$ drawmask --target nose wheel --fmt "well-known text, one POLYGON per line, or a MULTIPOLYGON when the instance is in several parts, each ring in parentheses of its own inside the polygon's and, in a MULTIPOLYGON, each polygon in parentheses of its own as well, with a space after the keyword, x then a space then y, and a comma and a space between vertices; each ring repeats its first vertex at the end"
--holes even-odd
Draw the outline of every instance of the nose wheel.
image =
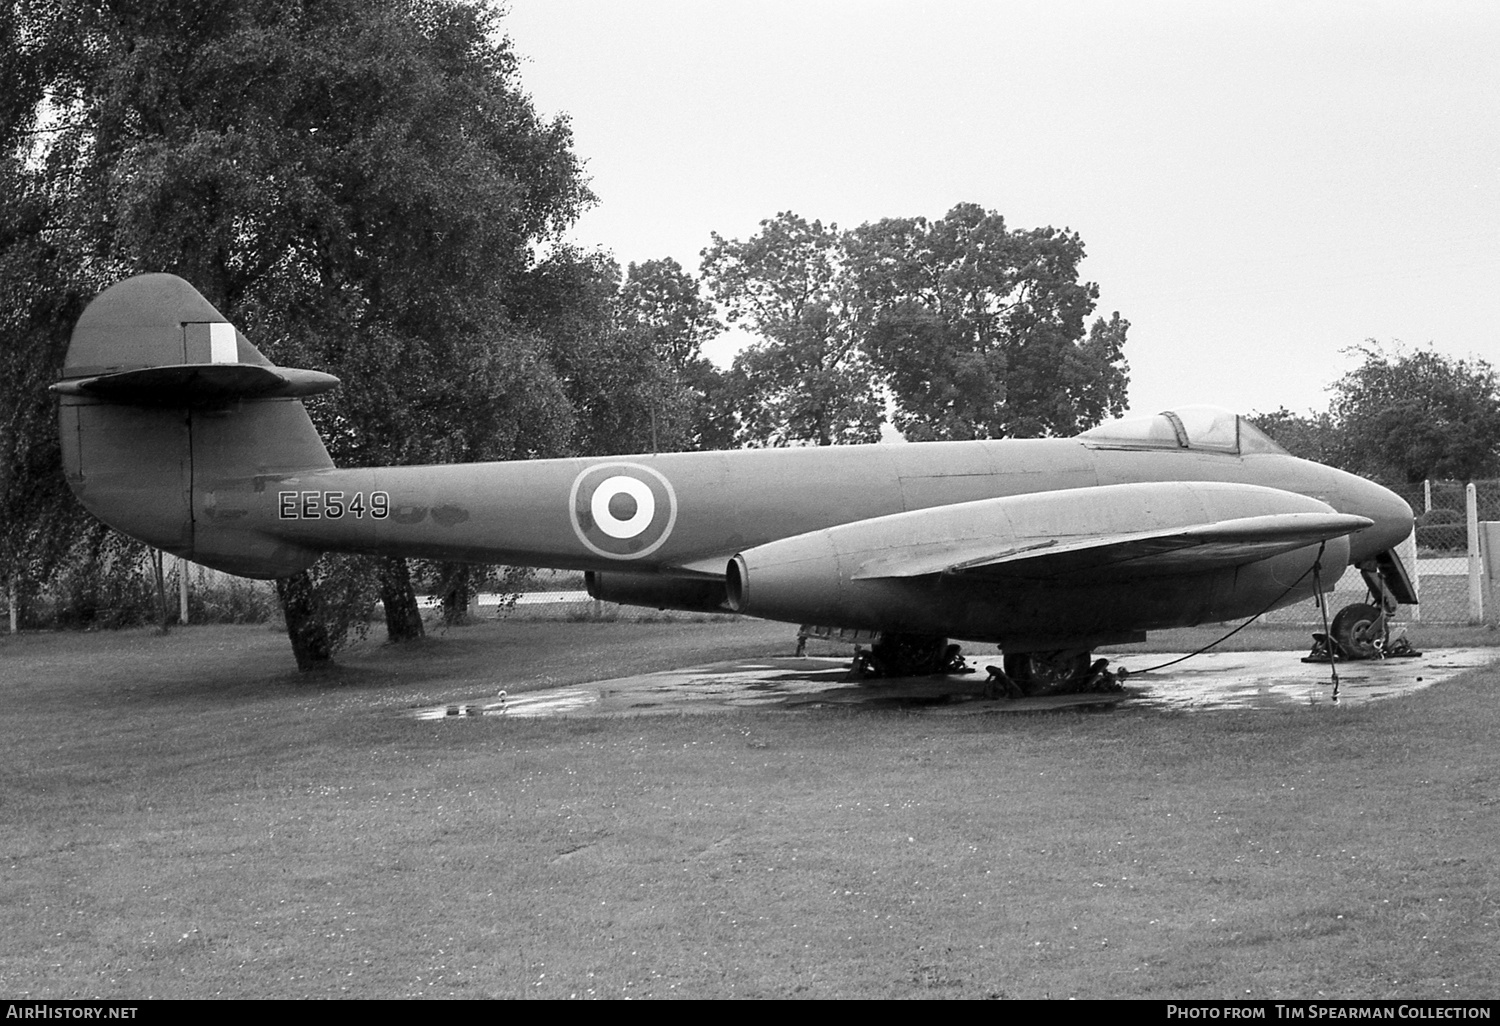
POLYGON ((1356 603, 1344 607, 1336 614, 1329 628, 1332 637, 1347 658, 1354 659, 1374 659, 1381 658, 1389 640, 1389 626, 1385 612, 1373 605, 1362 603, 1356 603))
POLYGON ((1396 637, 1391 636, 1390 614, 1371 603, 1354 603, 1339 610, 1329 625, 1328 634, 1315 633, 1313 650, 1302 662, 1321 662, 1421 656, 1399 628, 1396 637))

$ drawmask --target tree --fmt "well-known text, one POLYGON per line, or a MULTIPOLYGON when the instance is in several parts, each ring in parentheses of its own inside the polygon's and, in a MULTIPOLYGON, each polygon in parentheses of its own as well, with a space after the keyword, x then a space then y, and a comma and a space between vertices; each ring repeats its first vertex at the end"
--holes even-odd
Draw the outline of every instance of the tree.
POLYGON ((671 258, 630 264, 619 297, 620 332, 670 370, 686 401, 686 446, 698 450, 729 448, 733 443, 733 421, 724 411, 725 378, 702 353, 702 346, 724 331, 712 303, 702 297, 698 281, 671 258))
POLYGON ((43 178, 13 154, 0 154, 0 577, 12 598, 22 598, 30 585, 47 577, 66 557, 74 540, 86 531, 88 517, 70 493, 62 474, 56 403, 46 387, 59 378, 72 325, 83 305, 72 279, 76 271, 51 227, 56 203, 43 178))
POLYGON ((346 555, 326 555, 309 571, 275 581, 298 669, 305 672, 326 665, 332 655, 349 640, 351 633, 362 638, 367 629, 375 584, 376 565, 373 561, 346 555))
POLYGON ((830 444, 878 440, 882 412, 873 370, 860 347, 844 269, 843 242, 836 225, 824 226, 786 211, 760 224, 760 232, 744 241, 728 240, 713 232, 711 245, 703 253, 702 273, 716 299, 727 308, 730 323, 744 322, 764 339, 739 352, 729 375, 728 396, 738 419, 738 442, 751 445, 830 444))
POLYGON ((621 323, 625 330, 645 336, 657 357, 675 371, 683 371, 702 358, 702 347, 724 331, 712 303, 702 297, 698 282, 672 257, 629 265, 620 293, 621 323))
MULTIPOLYGON (((530 455, 603 455, 645 451, 675 451, 691 447, 694 440, 694 394, 672 364, 675 360, 694 368, 696 347, 711 329, 687 298, 696 288, 663 274, 622 290, 619 267, 609 255, 560 245, 508 286, 505 297, 517 330, 524 332, 539 361, 549 369, 551 386, 571 415, 569 422, 531 419, 547 428, 531 440, 530 455), (655 304, 650 298, 663 291, 668 297, 655 304)), ((471 592, 484 584, 510 590, 525 576, 516 570, 441 564, 433 569, 443 595, 445 619, 462 618, 471 592)))
POLYGON ((875 440, 887 401, 896 427, 912 440, 1072 435, 1124 410, 1128 380, 1123 354, 1129 323, 1117 313, 1086 328, 1099 288, 1077 277, 1084 246, 1076 233, 1049 228, 1010 231, 999 213, 960 203, 941 219, 887 218, 844 233, 786 212, 761 224, 761 232, 742 243, 717 236, 704 254, 703 273, 732 322, 742 321, 765 339, 742 350, 728 379, 742 441, 751 444, 827 443, 875 440))
POLYGON ((1128 380, 1122 353, 1129 324, 1116 313, 1110 320, 1096 319, 1086 338, 1083 327, 1096 302, 1098 286, 1077 280, 1084 245, 1076 233, 1046 228, 1024 231, 1007 229, 1002 216, 973 204, 958 204, 943 219, 893 218, 859 226, 848 237, 848 273, 858 304, 864 349, 894 401, 894 423, 910 440, 1072 435, 1124 410, 1128 380))
POLYGON ((1440 355, 1431 349, 1406 350, 1398 346, 1390 353, 1371 340, 1353 350, 1363 356, 1364 363, 1334 384, 1331 412, 1341 428, 1344 444, 1342 468, 1392 484, 1419 482, 1428 478, 1466 479, 1500 472, 1500 389, 1495 370, 1483 359, 1460 360, 1440 355))
POLYGON ((559 246, 534 268, 516 297, 519 317, 547 343, 549 357, 575 413, 573 433, 562 438, 569 454, 600 455, 657 450, 670 451, 687 448, 687 398, 668 365, 654 352, 652 333, 621 330, 620 269, 609 255, 559 246))
MULTIPOLYGON (((67 187, 67 222, 87 227, 93 274, 111 279, 141 269, 181 273, 280 363, 328 369, 344 378, 345 388, 310 408, 336 459, 360 464, 524 456, 550 447, 553 430, 572 418, 535 333, 518 326, 504 295, 532 270, 534 244, 556 236, 590 200, 565 117, 543 122, 516 81, 518 62, 491 11, 455 0, 234 0, 205 7, 179 0, 122 5, 94 0, 76 5, 26 7, 27 29, 64 127, 47 154, 48 173, 67 187)), ((327 607, 299 596, 317 591, 311 576, 286 589, 289 616, 327 607)), ((406 568, 386 564, 383 588, 411 594, 406 568)), ((413 603, 396 601, 389 631, 411 630, 413 603)), ((291 637, 318 646, 317 631, 291 630, 291 637)))

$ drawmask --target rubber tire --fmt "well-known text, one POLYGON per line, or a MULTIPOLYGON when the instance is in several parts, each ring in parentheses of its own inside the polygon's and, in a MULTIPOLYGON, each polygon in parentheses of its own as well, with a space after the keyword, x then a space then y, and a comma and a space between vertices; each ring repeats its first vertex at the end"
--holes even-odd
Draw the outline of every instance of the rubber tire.
POLYGON ((1338 610, 1330 626, 1330 633, 1349 659, 1371 659, 1380 657, 1380 649, 1367 635, 1370 628, 1380 618, 1380 610, 1375 606, 1365 603, 1355 603, 1338 610))
POLYGON ((871 648, 870 653, 873 659, 878 662, 881 676, 897 678, 927 676, 942 672, 942 657, 947 648, 947 637, 894 633, 883 633, 871 648))
POLYGON ((1034 697, 1073 693, 1087 678, 1092 662, 1090 651, 1061 650, 1053 652, 1035 652, 1005 655, 1002 660, 1005 673, 1029 697, 1034 697))

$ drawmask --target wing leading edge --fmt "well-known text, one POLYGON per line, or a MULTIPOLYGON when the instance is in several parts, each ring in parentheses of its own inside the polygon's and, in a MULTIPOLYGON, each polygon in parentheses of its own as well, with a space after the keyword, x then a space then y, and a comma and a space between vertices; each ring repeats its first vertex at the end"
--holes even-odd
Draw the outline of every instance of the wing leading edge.
POLYGON ((1085 573, 1095 575, 1119 572, 1137 577, 1200 572, 1253 562, 1372 527, 1373 520, 1356 515, 1308 512, 1260 515, 1171 528, 1080 537, 1019 540, 1013 542, 977 541, 916 556, 899 554, 870 561, 851 574, 853 579, 905 578, 939 574, 958 574, 980 578, 1053 578, 1085 573))

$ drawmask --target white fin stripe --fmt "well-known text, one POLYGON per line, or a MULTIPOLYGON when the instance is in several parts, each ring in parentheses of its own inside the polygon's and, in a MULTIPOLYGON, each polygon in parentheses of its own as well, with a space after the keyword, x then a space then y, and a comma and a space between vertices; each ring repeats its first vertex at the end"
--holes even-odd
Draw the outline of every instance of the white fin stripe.
POLYGON ((210 359, 212 363, 238 363, 236 331, 232 324, 221 322, 213 322, 209 324, 210 344, 210 359))

